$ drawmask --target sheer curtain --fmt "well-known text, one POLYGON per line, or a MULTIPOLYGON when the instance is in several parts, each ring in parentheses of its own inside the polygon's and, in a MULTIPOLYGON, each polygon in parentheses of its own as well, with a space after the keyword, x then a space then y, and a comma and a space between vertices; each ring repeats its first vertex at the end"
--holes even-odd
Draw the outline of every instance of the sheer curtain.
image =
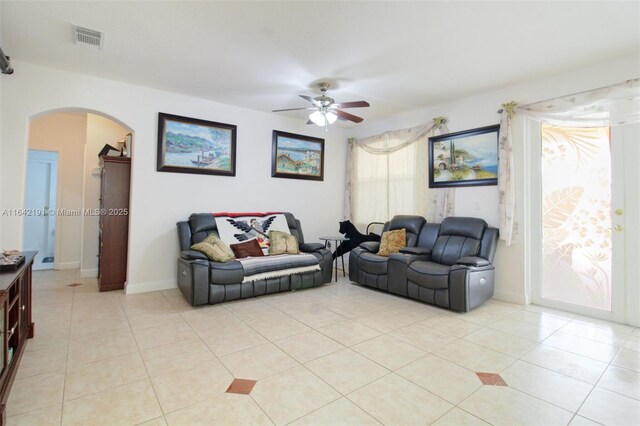
POLYGON ((452 189, 439 189, 430 191, 428 187, 428 152, 427 145, 428 137, 437 133, 447 133, 446 118, 438 116, 429 124, 407 129, 387 132, 371 137, 358 139, 354 138, 349 139, 349 159, 347 188, 345 201, 346 215, 356 226, 363 228, 370 222, 383 222, 398 214, 411 214, 435 217, 451 214, 454 200, 452 189))
POLYGON ((609 127, 640 122, 640 77, 614 85, 545 101, 519 106, 514 102, 502 104, 499 154, 500 158, 498 184, 500 195, 499 199, 500 207, 500 237, 508 246, 512 243, 517 227, 514 217, 515 203, 513 168, 511 122, 515 114, 526 117, 530 117, 542 122, 567 127, 609 127))

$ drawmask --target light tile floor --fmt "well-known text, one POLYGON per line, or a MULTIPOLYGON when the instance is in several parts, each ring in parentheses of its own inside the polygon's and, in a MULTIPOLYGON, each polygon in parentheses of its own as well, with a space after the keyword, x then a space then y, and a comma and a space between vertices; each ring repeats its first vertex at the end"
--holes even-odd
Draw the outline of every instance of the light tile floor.
POLYGON ((351 284, 348 279, 313 289, 278 294, 213 306, 189 307, 177 289, 129 296, 120 291, 98 294, 95 279, 80 279, 76 271, 34 272, 34 317, 36 338, 29 340, 6 408, 8 425, 114 425, 118 424, 173 425, 219 424, 266 425, 385 425, 536 424, 552 425, 605 424, 640 424, 640 329, 533 306, 526 307, 492 300, 468 314, 459 314, 351 284), (477 373, 498 373, 507 386, 483 385, 477 373), (227 392, 253 380, 249 395, 227 392), (233 378, 250 380, 230 388, 233 378))

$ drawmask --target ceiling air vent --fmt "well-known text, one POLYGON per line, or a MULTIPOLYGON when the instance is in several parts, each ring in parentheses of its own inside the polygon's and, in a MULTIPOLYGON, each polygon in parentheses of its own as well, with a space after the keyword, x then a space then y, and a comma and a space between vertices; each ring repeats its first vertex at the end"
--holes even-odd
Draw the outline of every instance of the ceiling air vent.
POLYGON ((103 48, 104 36, 102 32, 75 25, 72 25, 73 29, 73 34, 74 42, 90 46, 101 49, 103 48))

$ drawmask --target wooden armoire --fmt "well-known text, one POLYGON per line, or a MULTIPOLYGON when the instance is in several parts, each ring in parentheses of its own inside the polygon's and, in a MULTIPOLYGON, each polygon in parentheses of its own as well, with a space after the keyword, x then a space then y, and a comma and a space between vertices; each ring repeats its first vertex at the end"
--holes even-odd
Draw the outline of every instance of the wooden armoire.
POLYGON ((130 180, 131 157, 117 157, 103 156, 101 158, 103 163, 101 181, 100 205, 99 240, 99 259, 98 282, 100 291, 123 289, 127 278, 127 259, 128 237, 130 180))

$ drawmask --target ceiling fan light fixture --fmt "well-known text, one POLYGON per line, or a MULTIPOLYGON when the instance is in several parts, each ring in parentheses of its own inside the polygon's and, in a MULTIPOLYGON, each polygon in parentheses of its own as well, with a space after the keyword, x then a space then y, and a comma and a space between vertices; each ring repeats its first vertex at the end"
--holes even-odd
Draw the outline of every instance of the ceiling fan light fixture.
POLYGON ((317 110, 315 111, 309 115, 309 119, 315 124, 319 126, 325 126, 327 121, 328 121, 324 114, 321 111, 317 110))
POLYGON ((369 103, 365 101, 355 101, 338 103, 332 98, 325 94, 329 86, 328 83, 320 83, 320 89, 323 95, 313 98, 306 95, 299 94, 298 96, 312 104, 312 107, 291 108, 274 110, 271 112, 280 112, 302 110, 312 110, 313 112, 309 114, 307 124, 314 124, 324 128, 328 132, 328 125, 335 123, 338 118, 342 120, 358 123, 363 122, 362 118, 344 111, 341 109, 348 108, 370 107, 369 103))

